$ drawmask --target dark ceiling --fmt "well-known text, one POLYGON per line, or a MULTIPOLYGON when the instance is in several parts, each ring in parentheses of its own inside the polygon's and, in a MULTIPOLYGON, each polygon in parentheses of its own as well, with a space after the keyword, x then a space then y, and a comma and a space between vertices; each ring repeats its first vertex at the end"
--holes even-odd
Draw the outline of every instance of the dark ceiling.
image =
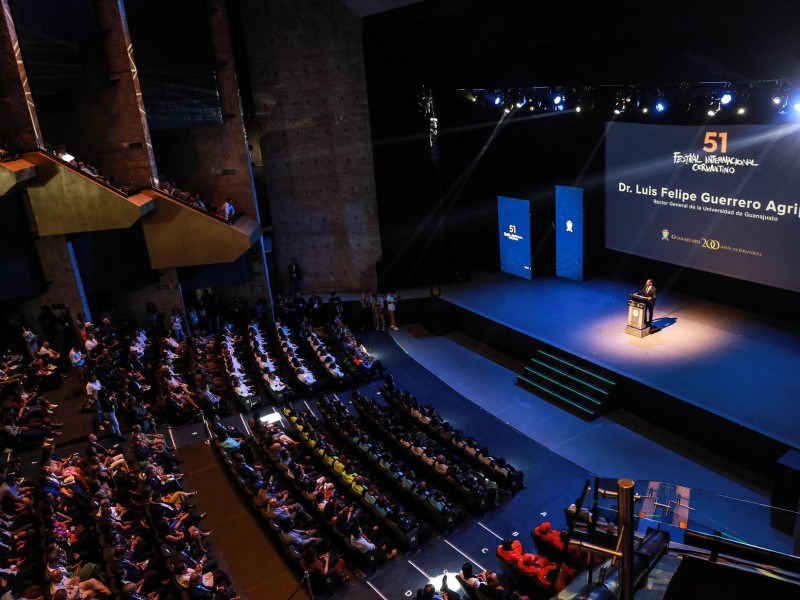
POLYGON ((773 0, 767 3, 748 0, 722 5, 683 0, 658 3, 637 3, 575 2, 548 3, 514 0, 432 0, 366 17, 364 23, 366 53, 393 61, 439 87, 475 87, 574 84, 623 84, 800 79, 800 11, 795 0, 773 0))

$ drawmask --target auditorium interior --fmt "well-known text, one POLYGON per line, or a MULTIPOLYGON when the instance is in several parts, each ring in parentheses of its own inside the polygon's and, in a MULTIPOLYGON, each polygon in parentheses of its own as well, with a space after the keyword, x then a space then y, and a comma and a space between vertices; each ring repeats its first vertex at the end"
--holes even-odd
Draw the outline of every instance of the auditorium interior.
POLYGON ((0 0, 0 280, 0 378, 3 480, 0 484, 0 596, 4 599, 48 598, 288 600, 292 598, 462 600, 800 598, 800 312, 799 270, 800 12, 791 0, 737 3, 737 10, 681 0, 660 5, 459 0, 0 0))

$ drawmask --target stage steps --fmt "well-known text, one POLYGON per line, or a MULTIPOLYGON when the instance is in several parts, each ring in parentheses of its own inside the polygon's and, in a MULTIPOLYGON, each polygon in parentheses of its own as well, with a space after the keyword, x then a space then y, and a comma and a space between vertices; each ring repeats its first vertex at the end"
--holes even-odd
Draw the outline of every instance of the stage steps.
POLYGON ((613 409, 616 405, 618 383, 599 368, 591 363, 565 353, 548 348, 538 350, 536 354, 518 377, 517 384, 526 389, 553 402, 563 408, 587 420, 591 420, 613 409))

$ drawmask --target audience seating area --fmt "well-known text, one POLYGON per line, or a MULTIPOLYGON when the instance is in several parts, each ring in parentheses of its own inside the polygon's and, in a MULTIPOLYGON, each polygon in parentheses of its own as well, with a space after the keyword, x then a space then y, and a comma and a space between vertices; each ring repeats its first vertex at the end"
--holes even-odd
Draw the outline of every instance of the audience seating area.
POLYGON ((203 515, 193 505, 195 494, 182 489, 178 467, 180 461, 172 455, 161 436, 144 434, 136 428, 124 452, 120 447, 104 445, 91 435, 84 458, 76 454, 63 458, 47 447, 42 459, 41 478, 38 490, 33 493, 41 498, 41 514, 44 525, 44 544, 48 582, 44 595, 55 600, 72 597, 76 586, 81 597, 122 598, 144 598, 151 594, 184 598, 197 597, 216 588, 220 597, 231 598, 236 596, 226 575, 217 569, 208 549, 210 532, 204 531, 202 524, 203 515))
MULTIPOLYGON (((13 494, 4 495, 2 520, 17 546, 4 557, 19 568, 9 587, 60 599, 59 587, 105 598, 198 597, 204 588, 216 589, 217 599, 236 596, 228 577, 208 554, 209 532, 204 531, 193 493, 182 489, 178 460, 155 430, 155 418, 180 425, 203 416, 223 467, 271 538, 300 578, 307 571, 315 593, 331 593, 358 571, 371 572, 401 552, 413 551, 436 534, 446 534, 464 518, 479 516, 509 500, 524 487, 524 474, 448 423, 432 407, 421 405, 410 392, 398 390, 388 375, 381 389, 384 403, 353 390, 348 403, 319 393, 313 405, 320 415, 288 405, 293 389, 271 387, 303 351, 319 377, 306 392, 370 380, 383 366, 369 356, 338 316, 330 327, 312 328, 308 320, 295 331, 279 322, 266 324, 275 337, 263 334, 260 323, 253 319, 241 336, 226 322, 215 336, 166 334, 140 329, 127 334, 107 317, 99 329, 87 322, 82 332, 88 363, 80 376, 96 375, 102 386, 101 398, 116 397, 133 434, 126 449, 91 436, 85 455, 60 456, 52 447, 51 405, 37 394, 40 389, 61 382, 57 353, 26 366, 22 356, 6 354, 0 384, 14 387, 12 407, 25 416, 27 424, 44 428, 25 442, 45 446, 39 485, 20 489, 14 471, 6 471, 13 494), (220 417, 229 413, 229 398, 245 409, 256 408, 245 430, 224 424, 220 417), (269 403, 282 403, 286 429, 261 421, 261 386, 269 403), (280 342, 283 352, 277 358, 272 351, 280 342), (30 543, 46 552, 25 550, 30 543)), ((520 542, 506 540, 498 549, 499 573, 460 573, 456 578, 468 598, 520 597, 543 598, 560 589, 586 566, 586 557, 564 549, 564 535, 544 522, 531 532, 537 552, 526 554, 520 542)), ((585 520, 586 514, 566 510, 567 519, 585 520)), ((98 417, 98 432, 106 421, 98 417)))
POLYGON ((228 198, 218 207, 204 201, 199 193, 191 193, 177 187, 171 182, 164 180, 158 185, 158 190, 164 194, 194 209, 227 223, 234 223, 236 219, 240 216, 236 211, 232 199, 228 198))
POLYGON ((434 439, 445 445, 449 444, 459 454, 462 459, 484 474, 491 481, 496 481, 501 487, 513 494, 524 488, 524 473, 516 469, 503 458, 491 456, 488 447, 479 445, 473 438, 465 436, 463 432, 457 430, 449 423, 438 415, 433 407, 420 405, 411 393, 397 390, 390 376, 382 390, 384 398, 434 439))

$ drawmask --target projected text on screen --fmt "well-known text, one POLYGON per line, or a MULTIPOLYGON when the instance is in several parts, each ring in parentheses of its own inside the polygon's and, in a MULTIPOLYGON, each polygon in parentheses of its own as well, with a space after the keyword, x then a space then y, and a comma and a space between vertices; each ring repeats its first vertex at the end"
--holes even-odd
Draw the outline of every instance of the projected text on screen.
POLYGON ((739 125, 694 127, 621 123, 608 123, 606 142, 606 246, 612 249, 679 265, 800 292, 800 269, 795 268, 796 258, 800 253, 800 141, 800 125, 739 125))

